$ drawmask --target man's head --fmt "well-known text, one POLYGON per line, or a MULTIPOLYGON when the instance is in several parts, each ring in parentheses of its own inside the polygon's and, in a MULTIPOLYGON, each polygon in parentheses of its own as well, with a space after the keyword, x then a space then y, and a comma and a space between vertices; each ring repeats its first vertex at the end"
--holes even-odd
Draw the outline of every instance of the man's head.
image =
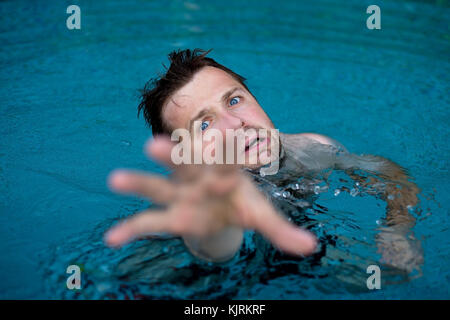
POLYGON ((212 128, 219 130, 225 135, 225 129, 274 129, 273 124, 261 107, 244 82, 244 78, 210 58, 205 56, 209 53, 199 49, 189 50, 175 51, 169 54, 170 66, 164 75, 147 83, 142 93, 142 100, 138 108, 138 114, 142 109, 146 121, 152 128, 153 134, 171 134, 173 130, 181 128, 188 130, 192 133, 197 132, 203 133, 212 128))

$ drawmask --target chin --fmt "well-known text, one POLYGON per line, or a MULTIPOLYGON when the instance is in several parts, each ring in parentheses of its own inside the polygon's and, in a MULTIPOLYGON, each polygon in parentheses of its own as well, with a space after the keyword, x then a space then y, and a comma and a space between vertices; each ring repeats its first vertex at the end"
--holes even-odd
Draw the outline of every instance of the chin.
POLYGON ((252 170, 257 169, 270 163, 270 160, 266 161, 260 161, 258 158, 258 160, 255 164, 255 161, 246 161, 246 162, 244 166, 245 168, 252 169, 252 170))
POLYGON ((245 164, 244 166, 245 168, 252 169, 252 170, 260 168, 262 166, 264 166, 262 164, 258 163, 256 164, 245 164))

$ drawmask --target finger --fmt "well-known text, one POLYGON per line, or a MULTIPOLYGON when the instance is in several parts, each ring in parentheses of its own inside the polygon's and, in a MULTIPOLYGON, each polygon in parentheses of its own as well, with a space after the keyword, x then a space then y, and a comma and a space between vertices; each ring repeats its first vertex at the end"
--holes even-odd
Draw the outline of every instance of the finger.
POLYGON ((283 216, 278 213, 271 204, 248 179, 241 179, 240 185, 242 189, 238 192, 234 194, 233 201, 240 218, 236 223, 255 230, 261 233, 278 248, 287 253, 294 255, 308 255, 313 253, 317 246, 317 238, 310 232, 300 228, 290 222, 283 216))
POLYGON ((108 185, 113 190, 122 193, 131 193, 140 195, 152 199, 153 202, 162 204, 167 203, 174 199, 176 191, 173 184, 165 178, 141 173, 123 170, 115 170, 110 175, 108 179, 108 185))
POLYGON ((290 222, 283 216, 277 212, 267 200, 258 193, 253 191, 248 196, 247 202, 238 197, 239 210, 244 213, 248 212, 251 218, 245 222, 248 226, 264 235, 272 244, 288 254, 297 255, 308 255, 313 253, 317 246, 317 241, 315 236, 310 232, 300 228, 290 222))
MULTIPOLYGON (((194 179, 197 175, 202 166, 198 164, 184 163, 177 164, 173 161, 172 156, 172 150, 176 145, 168 136, 164 135, 160 135, 148 140, 145 146, 145 150, 148 155, 152 158, 165 165, 173 169, 177 169, 175 173, 175 176, 180 178, 186 180, 194 179)), ((192 154, 190 159, 193 160, 192 154)), ((192 152, 189 149, 188 152, 192 152)))
POLYGON ((145 145, 145 150, 148 155, 163 164, 172 167, 176 167, 172 160, 171 157, 172 148, 175 146, 175 143, 171 141, 169 137, 165 135, 160 135, 148 140, 145 145))
POLYGON ((291 223, 285 218, 275 212, 271 214, 267 215, 262 214, 258 217, 255 229, 260 232, 279 249, 287 253, 294 255, 308 255, 313 253, 317 246, 317 241, 315 236, 310 232, 300 228, 291 223))
POLYGON ((163 232, 168 232, 170 225, 170 216, 166 213, 162 211, 145 211, 138 214, 111 228, 105 235, 104 239, 107 245, 113 247, 121 246, 139 237, 147 235, 150 233, 163 232))

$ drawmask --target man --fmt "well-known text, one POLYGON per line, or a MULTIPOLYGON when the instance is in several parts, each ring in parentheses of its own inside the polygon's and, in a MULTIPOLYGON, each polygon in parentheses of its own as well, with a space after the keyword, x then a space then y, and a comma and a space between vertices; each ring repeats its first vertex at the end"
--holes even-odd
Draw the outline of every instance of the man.
MULTIPOLYGON (((246 172, 233 165, 174 165, 172 157, 173 143, 166 137, 178 129, 185 129, 193 135, 203 135, 209 130, 216 130, 226 135, 227 129, 246 131, 265 129, 272 132, 275 127, 244 82, 244 78, 206 56, 208 52, 197 49, 169 53, 170 66, 165 74, 159 79, 149 82, 144 89, 139 111, 143 111, 146 121, 152 128, 154 139, 147 144, 146 149, 150 156, 174 169, 174 175, 170 180, 152 175, 122 170, 114 171, 109 178, 109 186, 117 192, 138 194, 149 198, 155 203, 166 205, 166 210, 154 210, 141 213, 112 228, 104 237, 109 246, 119 246, 133 239, 152 233, 167 232, 181 236, 193 254, 203 259, 219 262, 228 260, 240 249, 244 229, 252 229, 259 232, 281 250, 291 255, 310 255, 317 246, 317 239, 313 234, 291 223, 276 209, 271 200, 256 187, 248 173, 267 165, 269 161, 261 161, 260 154, 268 151, 281 164, 280 172, 275 175, 274 181, 313 174, 328 168, 342 169, 363 185, 377 185, 377 192, 382 194, 388 205, 388 227, 399 232, 381 232, 378 241, 386 262, 407 269, 412 253, 398 261, 398 256, 391 247, 398 245, 392 233, 403 238, 414 224, 414 219, 406 209, 417 204, 417 188, 398 165, 384 158, 373 156, 359 156, 351 154, 338 142, 323 135, 310 133, 270 135, 264 138, 256 135, 246 140, 244 150, 236 151, 245 153, 244 167, 250 170, 246 172), (396 183, 380 184, 376 177, 362 177, 355 173, 357 169, 367 170, 388 178, 396 183), (274 142, 282 144, 280 150, 273 150, 274 142)), ((202 145, 203 150, 211 147, 211 141, 202 145)), ((230 148, 225 145, 224 152, 229 152, 230 148)))

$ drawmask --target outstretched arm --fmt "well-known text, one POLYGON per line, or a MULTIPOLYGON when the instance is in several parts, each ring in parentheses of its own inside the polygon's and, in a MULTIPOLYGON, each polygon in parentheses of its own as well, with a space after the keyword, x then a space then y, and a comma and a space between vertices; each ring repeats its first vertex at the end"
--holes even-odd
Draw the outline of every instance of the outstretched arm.
MULTIPOLYGON (((251 229, 259 232, 281 250, 291 255, 308 255, 314 251, 317 243, 315 236, 290 222, 275 210, 272 205, 251 181, 249 177, 233 166, 221 165, 214 166, 202 165, 186 165, 175 168, 175 179, 170 180, 152 175, 127 171, 114 172, 109 179, 110 187, 116 192, 137 194, 151 198, 153 202, 166 205, 166 210, 142 212, 113 227, 106 235, 105 241, 111 246, 119 246, 129 241, 153 232, 166 232, 181 236, 193 254, 209 261, 223 261, 231 258, 240 247, 243 229, 251 229)), ((153 158, 170 165, 170 156, 173 145, 168 139, 158 138, 148 145, 148 151, 153 158)))

